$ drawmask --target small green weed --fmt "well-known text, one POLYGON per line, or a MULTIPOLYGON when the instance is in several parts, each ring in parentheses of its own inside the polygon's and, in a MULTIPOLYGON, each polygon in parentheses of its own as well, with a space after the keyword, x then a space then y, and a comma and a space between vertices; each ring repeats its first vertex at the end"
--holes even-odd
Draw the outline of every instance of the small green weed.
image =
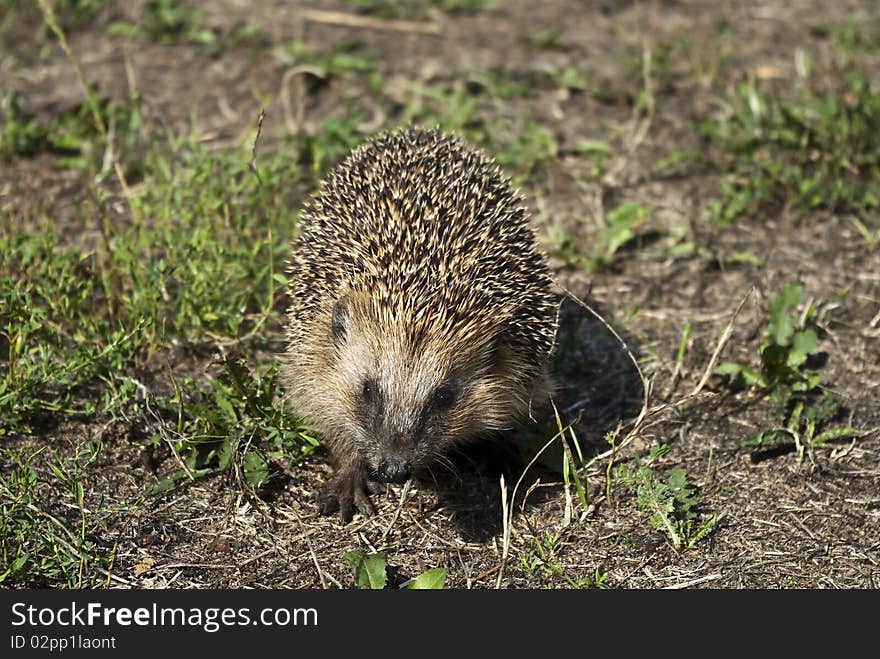
POLYGON ((30 155, 43 148, 48 142, 49 128, 39 123, 31 116, 26 115, 20 108, 17 95, 10 91, 4 96, 0 110, 0 150, 0 157, 7 159, 22 155, 30 155))
POLYGON ((542 30, 536 33, 532 38, 533 43, 540 48, 547 50, 565 51, 566 45, 561 36, 558 30, 550 28, 542 30))
MULTIPOLYGON (((58 24, 66 29, 86 28, 100 13, 107 3, 103 0, 52 0, 53 8, 58 24)), ((39 10, 34 0, 0 0, 0 44, 11 46, 6 52, 15 52, 15 47, 20 45, 20 36, 18 44, 10 38, 11 43, 3 44, 5 32, 19 26, 29 25, 31 20, 39 16, 39 10)), ((40 40, 46 37, 47 25, 41 25, 34 35, 40 40)))
POLYGON ((552 86, 566 94, 579 93, 587 91, 598 93, 598 89, 601 84, 595 82, 589 74, 577 67, 569 64, 559 67, 555 67, 549 68, 542 74, 552 86))
POLYGON ((466 80, 466 88, 473 95, 482 95, 488 97, 508 100, 519 98, 534 98, 535 90, 528 76, 507 67, 494 67, 484 71, 473 71, 468 73, 466 80))
POLYGON ((552 588, 555 580, 560 579, 570 587, 578 589, 592 588, 607 589, 607 573, 603 573, 597 568, 593 577, 589 578, 574 579, 560 563, 557 553, 561 546, 561 538, 558 532, 547 531, 544 535, 531 539, 527 550, 519 556, 519 566, 522 571, 532 577, 537 577, 544 587, 552 588))
MULTIPOLYGON (((547 469, 562 476, 566 503, 565 515, 567 520, 580 513, 575 512, 575 498, 580 505, 581 514, 589 509, 590 501, 589 482, 580 472, 587 461, 582 451, 581 444, 573 427, 569 425, 564 427, 556 409, 555 426, 551 425, 523 435, 522 441, 518 443, 521 457, 526 463, 537 455, 537 462, 547 469)), ((566 349, 560 349, 556 358, 565 359, 566 349)))
POLYGON ((74 448, 72 455, 61 457, 58 453, 48 465, 54 479, 56 510, 45 510, 46 494, 39 491, 47 486, 35 465, 36 459, 44 449, 36 451, 0 451, 0 529, 0 584, 7 585, 19 584, 34 587, 39 584, 61 582, 72 588, 97 586, 101 581, 98 568, 108 563, 107 552, 96 544, 90 534, 95 524, 100 524, 101 509, 87 511, 84 505, 84 484, 90 467, 101 452, 101 445, 85 444, 74 448), (66 519, 65 515, 71 508, 78 511, 78 519, 66 519))
POLYGON ((142 6, 140 20, 136 24, 124 21, 117 21, 110 24, 107 29, 109 35, 131 37, 144 33, 150 40, 162 43, 186 42, 200 44, 216 54, 220 49, 220 35, 213 29, 202 25, 202 12, 200 8, 175 0, 150 0, 142 6))
POLYGON ((720 167, 727 173, 721 184, 721 197, 710 205, 713 216, 722 225, 769 210, 790 207, 800 211, 821 208, 860 211, 875 208, 880 204, 880 95, 866 77, 852 73, 845 76, 840 88, 824 91, 802 88, 800 98, 794 100, 764 93, 752 79, 741 82, 731 100, 728 116, 702 122, 703 135, 720 151, 720 167))
MULTIPOLYGON (((0 158, 10 160, 16 157, 29 156, 42 151, 51 151, 56 155, 55 164, 60 167, 76 168, 88 171, 98 171, 104 154, 100 131, 95 125, 92 110, 88 103, 82 103, 44 123, 23 112, 14 93, 9 91, 3 99, 0 109, 0 158)), ((121 103, 98 97, 94 89, 95 105, 104 126, 112 126, 116 138, 114 145, 118 155, 126 156, 134 150, 141 138, 142 120, 139 112, 121 103)))
POLYGON ((650 210, 647 206, 636 203, 623 203, 608 214, 606 218, 606 223, 599 234, 594 251, 594 261, 600 266, 608 266, 613 263, 619 250, 636 237, 636 229, 650 220, 651 214, 650 210))
POLYGON ((448 85, 425 86, 417 82, 408 83, 402 99, 404 106, 400 123, 414 123, 427 126, 436 126, 463 136, 475 145, 486 149, 513 179, 516 184, 524 184, 540 173, 558 152, 558 143, 552 131, 524 113, 507 120, 487 121, 484 109, 495 103, 506 93, 519 93, 516 87, 500 78, 497 71, 474 79, 469 83, 461 81, 448 85))
POLYGON ((668 452, 668 447, 661 445, 652 449, 648 457, 644 462, 637 458, 635 471, 623 465, 617 466, 616 479, 617 483, 631 486, 635 491, 637 507, 649 514, 649 524, 667 535, 676 551, 694 549, 699 542, 711 533, 717 521, 717 515, 698 515, 696 509, 700 502, 693 487, 689 486, 685 470, 678 468, 670 469, 665 483, 656 476, 653 469, 659 458, 668 452))
POLYGON ((152 494, 168 490, 187 478, 197 478, 217 470, 232 470, 250 487, 258 492, 270 478, 270 459, 295 458, 311 453, 318 443, 305 426, 282 405, 283 395, 278 382, 278 369, 274 364, 261 373, 253 374, 241 357, 227 356, 220 365, 223 373, 206 388, 199 388, 190 377, 180 383, 174 382, 175 396, 155 399, 157 410, 176 420, 175 425, 163 424, 158 434, 153 436, 153 443, 167 440, 182 459, 183 467, 152 487, 152 494))
POLYGON ((728 376, 734 384, 738 382, 755 388, 770 399, 782 415, 782 425, 765 430, 740 442, 743 447, 763 449, 796 448, 801 457, 805 448, 817 448, 832 440, 855 436, 859 433, 855 428, 847 427, 830 429, 817 433, 821 426, 831 420, 841 405, 837 395, 820 387, 821 374, 819 369, 810 365, 810 358, 818 342, 818 337, 814 329, 807 327, 812 306, 808 307, 798 320, 793 312, 802 302, 803 288, 802 284, 789 284, 779 292, 772 303, 769 319, 759 351, 760 369, 756 370, 746 365, 729 362, 718 367, 715 372, 720 375, 728 376))
POLYGON ((297 146, 298 162, 305 172, 311 175, 310 183, 314 185, 327 171, 331 166, 351 150, 362 142, 367 137, 357 128, 360 118, 359 114, 351 113, 339 118, 329 118, 325 120, 320 131, 314 134, 303 133, 297 136, 297 146))
POLYGON ((557 224, 550 230, 555 234, 551 237, 558 246, 555 255, 563 259, 567 264, 585 269, 591 272, 610 267, 614 264, 621 249, 637 237, 637 229, 650 220, 651 214, 650 209, 642 204, 628 202, 620 205, 606 215, 604 226, 600 230, 593 245, 592 251, 586 254, 581 251, 566 227, 557 224))
POLYGON ((291 67, 308 65, 314 76, 321 78, 336 77, 345 79, 357 74, 368 75, 376 71, 376 56, 374 52, 366 48, 358 41, 347 41, 339 43, 325 51, 316 51, 300 40, 294 40, 274 50, 275 57, 284 65, 291 67))
POLYGON ((593 180, 600 181, 607 171, 607 163, 615 153, 614 149, 608 142, 600 140, 581 140, 574 145, 572 150, 574 154, 590 160, 592 165, 591 169, 588 173, 588 178, 593 180))
POLYGON ((829 33, 839 53, 847 60, 855 60, 867 54, 880 52, 880 21, 875 19, 866 21, 851 18, 842 26, 835 29, 827 30, 825 34, 829 33))

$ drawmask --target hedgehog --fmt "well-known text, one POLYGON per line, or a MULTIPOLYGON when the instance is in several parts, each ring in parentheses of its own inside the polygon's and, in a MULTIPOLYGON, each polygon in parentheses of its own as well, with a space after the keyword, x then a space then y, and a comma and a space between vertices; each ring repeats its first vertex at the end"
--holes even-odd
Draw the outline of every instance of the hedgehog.
POLYGON ((538 245, 522 198, 494 162, 460 138, 440 131, 410 127, 379 135, 353 151, 327 175, 303 213, 290 264, 290 299, 283 376, 295 410, 319 428, 336 468, 333 476, 314 493, 321 514, 339 513, 344 523, 351 520, 356 509, 366 517, 376 512, 369 495, 384 491, 386 483, 402 483, 439 463, 449 464, 448 453, 471 439, 499 433, 531 413, 532 405, 546 400, 553 386, 547 365, 557 325, 557 307, 546 260, 538 245))

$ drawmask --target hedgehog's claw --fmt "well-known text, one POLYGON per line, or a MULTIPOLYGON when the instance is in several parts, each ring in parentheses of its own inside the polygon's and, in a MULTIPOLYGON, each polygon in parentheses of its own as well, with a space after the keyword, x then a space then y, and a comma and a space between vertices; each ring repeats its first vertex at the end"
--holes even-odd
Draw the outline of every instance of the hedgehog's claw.
POLYGON ((370 499, 369 493, 377 491, 376 486, 381 484, 369 481, 361 469, 342 469, 328 482, 316 491, 315 495, 320 513, 325 516, 338 511, 343 524, 351 521, 356 510, 366 517, 375 514, 375 508, 370 499))

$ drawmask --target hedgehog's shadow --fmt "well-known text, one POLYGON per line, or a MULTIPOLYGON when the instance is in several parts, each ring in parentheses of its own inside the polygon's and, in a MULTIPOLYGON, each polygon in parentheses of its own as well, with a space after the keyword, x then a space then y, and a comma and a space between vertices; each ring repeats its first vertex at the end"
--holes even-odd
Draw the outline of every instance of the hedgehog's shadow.
MULTIPOLYGON (((508 497, 513 492, 515 484, 527 466, 512 431, 495 438, 476 442, 465 447, 450 456, 450 466, 446 468, 434 468, 431 474, 440 505, 452 513, 451 517, 459 537, 468 542, 486 543, 500 533, 503 526, 500 480, 503 475, 508 497)), ((522 503, 522 493, 539 478, 544 482, 556 480, 556 476, 540 465, 536 465, 526 474, 517 499, 517 507, 522 503)), ((528 497, 528 506, 548 496, 545 489, 528 497)))
MULTIPOLYGON (((554 400, 563 424, 572 423, 580 444, 588 456, 609 448, 604 439, 607 433, 614 430, 620 422, 635 418, 642 408, 645 393, 642 379, 626 348, 636 352, 632 338, 619 328, 614 329, 628 345, 623 344, 604 323, 577 302, 566 297, 560 310, 559 327, 551 368, 557 385, 554 400)), ((604 315, 600 306, 593 302, 589 305, 597 314, 604 315)))
MULTIPOLYGON (((585 460, 609 448, 604 438, 622 422, 632 419, 639 413, 644 399, 643 382, 625 347, 603 323, 576 302, 566 298, 560 309, 559 327, 551 368, 556 387, 553 400, 564 428, 570 424, 585 460)), ((535 423, 529 423, 492 441, 479 442, 451 456, 455 471, 438 471, 434 478, 441 504, 451 509, 457 530, 465 541, 484 542, 502 531, 500 476, 504 474, 508 497, 512 494, 518 480, 534 457, 559 431, 552 407, 548 405, 534 411, 535 423)), ((517 492, 514 508, 528 510, 536 504, 558 495, 562 478, 562 447, 557 440, 544 450, 525 475, 517 492), (530 489, 539 479, 542 484, 558 483, 553 486, 530 489)), ((624 335, 624 340, 631 346, 630 338, 624 335)))

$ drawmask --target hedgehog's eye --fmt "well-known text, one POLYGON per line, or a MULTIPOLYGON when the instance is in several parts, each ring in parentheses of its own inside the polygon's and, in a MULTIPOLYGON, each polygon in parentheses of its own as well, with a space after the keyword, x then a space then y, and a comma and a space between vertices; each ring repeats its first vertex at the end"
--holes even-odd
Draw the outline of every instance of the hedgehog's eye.
POLYGON ((454 404, 457 394, 457 389, 454 384, 447 382, 438 387, 431 396, 430 403, 431 408, 438 411, 448 410, 454 404))
POLYGON ((376 400, 378 396, 378 390, 377 383, 372 378, 366 378, 362 384, 362 397, 365 403, 370 404, 376 400))

